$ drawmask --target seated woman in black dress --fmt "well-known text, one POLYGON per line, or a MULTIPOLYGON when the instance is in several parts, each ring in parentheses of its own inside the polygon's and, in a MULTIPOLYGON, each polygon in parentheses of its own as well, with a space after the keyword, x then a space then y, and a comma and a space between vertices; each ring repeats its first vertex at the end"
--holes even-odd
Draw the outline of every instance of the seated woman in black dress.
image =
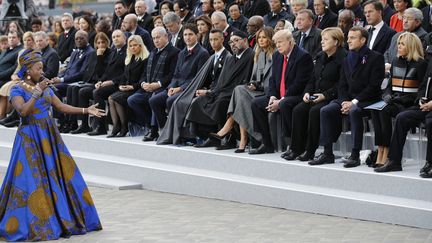
POLYGON ((397 42, 398 51, 397 56, 393 59, 390 71, 391 79, 383 95, 383 99, 388 105, 381 110, 374 110, 371 112, 375 135, 375 143, 378 147, 377 159, 374 167, 381 167, 386 161, 389 153, 389 149, 392 132, 392 118, 402 111, 414 105, 419 87, 427 70, 427 63, 424 59, 424 54, 421 41, 414 33, 404 33, 399 36, 397 42))
MULTIPOLYGON (((105 33, 101 32, 95 36, 94 43, 95 48, 96 46, 96 58, 92 60, 85 74, 83 82, 79 82, 69 86, 67 90, 67 103, 70 105, 80 107, 89 107, 89 100, 83 100, 79 93, 82 88, 87 87, 94 87, 94 85, 105 72, 110 54, 110 41, 108 36, 105 33)), ((73 134, 85 133, 91 131, 91 130, 88 124, 88 115, 69 115, 68 119, 73 126, 77 127, 77 119, 81 119, 82 121, 80 126, 71 132, 73 134)))
POLYGON ((125 79, 119 85, 119 90, 108 97, 111 118, 113 123, 113 131, 106 137, 122 137, 126 136, 128 129, 127 98, 135 92, 139 88, 140 84, 139 85, 140 78, 146 67, 146 61, 149 55, 149 53, 142 39, 139 35, 133 35, 129 37, 127 44, 127 55, 125 61, 125 79))
POLYGON ((283 158, 287 160, 293 160, 297 159, 301 161, 308 161, 314 159, 315 152, 319 145, 320 127, 320 112, 321 108, 337 97, 337 85, 339 80, 339 76, 343 60, 347 54, 346 50, 343 48, 344 38, 344 33, 338 28, 333 27, 324 29, 321 33, 322 39, 321 43, 322 47, 322 51, 317 54, 312 78, 305 88, 303 102, 299 103, 293 110, 292 129, 290 151, 284 154, 283 158))
MULTIPOLYGON (((264 95, 268 85, 270 76, 272 72, 272 56, 276 48, 272 39, 274 32, 271 27, 265 27, 262 29, 258 30, 256 34, 257 38, 257 47, 254 58, 254 64, 253 71, 250 82, 246 85, 239 85, 234 89, 227 112, 228 118, 223 128, 216 133, 210 133, 211 136, 220 140, 230 133, 236 123, 239 123, 240 137, 240 143, 238 148, 234 153, 241 153, 245 151, 245 148, 248 142, 248 133, 256 140, 261 141, 261 135, 253 130, 253 120, 251 106, 252 99, 258 96, 264 95)), ((218 150, 231 148, 231 146, 223 146, 217 147, 218 150)))

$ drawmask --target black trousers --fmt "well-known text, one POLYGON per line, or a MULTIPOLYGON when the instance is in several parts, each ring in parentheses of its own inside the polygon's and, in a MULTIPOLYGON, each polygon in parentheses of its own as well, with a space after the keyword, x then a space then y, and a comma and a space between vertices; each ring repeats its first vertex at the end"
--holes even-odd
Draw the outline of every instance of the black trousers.
MULTIPOLYGON (((273 147, 270 134, 270 130, 268 118, 268 112, 266 109, 269 101, 269 97, 265 96, 260 96, 253 99, 251 104, 253 119, 254 127, 254 131, 261 133, 262 137, 262 143, 267 147, 273 147)), ((292 96, 290 97, 285 97, 279 104, 279 111, 282 119, 283 129, 283 136, 290 137, 291 133, 292 112, 295 106, 302 100, 302 96, 292 96)))
POLYGON ((382 111, 376 110, 371 110, 372 123, 373 122, 375 137, 374 135, 375 145, 389 147, 390 143, 392 131, 392 117, 394 117, 401 111, 400 107, 393 104, 388 104, 382 111))
MULTIPOLYGON (((96 89, 93 90, 93 99, 95 104, 97 103, 99 104, 97 108, 101 109, 105 109, 106 105, 106 101, 110 95, 119 90, 117 85, 110 85, 112 86, 107 86, 96 89)), ((99 128, 100 129, 105 130, 107 126, 106 120, 103 116, 102 118, 94 118, 96 119, 96 123, 99 128)))
POLYGON ((427 141, 427 145, 426 160, 432 163, 432 112, 424 112, 419 109, 419 107, 412 107, 408 109, 399 113, 396 117, 395 125, 393 133, 391 139, 389 153, 388 158, 392 160, 397 163, 401 163, 402 157, 403 149, 406 139, 408 131, 413 127, 424 121, 426 126, 427 141))
POLYGON ((328 104, 328 101, 324 101, 317 104, 301 102, 294 108, 292 116, 292 125, 291 142, 290 149, 297 153, 303 153, 305 150, 309 153, 314 154, 319 145, 320 125, 320 112, 321 108, 328 104))
MULTIPOLYGON (((320 144, 327 147, 331 147, 333 143, 337 141, 341 133, 342 129, 342 117, 341 108, 342 100, 333 100, 327 105, 322 108, 320 112, 320 144)), ((352 151, 357 153, 361 150, 362 146, 363 136, 363 123, 362 118, 364 114, 363 109, 357 106, 353 105, 350 110, 348 114, 349 121, 351 126, 351 130, 352 142, 353 146, 352 151)))
POLYGON ((169 97, 166 90, 152 96, 149 100, 149 104, 153 113, 154 114, 161 129, 163 128, 165 124, 167 119, 167 115, 169 112, 173 103, 175 100, 181 93, 177 93, 169 97))
POLYGON ((152 92, 147 92, 141 89, 140 89, 128 98, 127 102, 129 107, 132 111, 133 112, 132 119, 133 120, 137 123, 143 126, 147 126, 148 127, 150 125, 154 127, 158 127, 157 123, 153 117, 151 108, 149 102, 150 98, 155 94, 152 92))

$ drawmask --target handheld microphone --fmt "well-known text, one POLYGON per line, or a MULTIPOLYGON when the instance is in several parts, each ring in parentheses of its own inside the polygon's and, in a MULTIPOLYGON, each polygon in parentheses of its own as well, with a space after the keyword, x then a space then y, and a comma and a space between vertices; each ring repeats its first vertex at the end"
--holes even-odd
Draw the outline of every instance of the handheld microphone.
MULTIPOLYGON (((50 87, 53 91, 57 92, 58 91, 58 87, 57 89, 54 84, 50 83, 49 82, 48 87, 50 87)), ((49 81, 46 77, 42 76, 41 75, 40 82, 41 82, 45 80, 48 80, 49 81)))

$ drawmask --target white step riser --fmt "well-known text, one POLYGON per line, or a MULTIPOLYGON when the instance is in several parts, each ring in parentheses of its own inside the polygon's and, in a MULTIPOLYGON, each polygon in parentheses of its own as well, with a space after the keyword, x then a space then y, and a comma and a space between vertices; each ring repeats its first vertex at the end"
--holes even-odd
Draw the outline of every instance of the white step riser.
POLYGON ((202 177, 177 174, 170 174, 163 172, 154 172, 146 174, 146 183, 142 187, 152 190, 214 198, 226 200, 288 209, 322 214, 397 224, 432 229, 432 211, 415 208, 400 207, 393 205, 385 205, 374 202, 360 201, 355 199, 343 198, 304 192, 293 190, 285 190, 277 188, 263 186, 202 177), (166 180, 161 180, 161 178, 170 178, 166 180))
MULTIPOLYGON (((312 167, 300 162, 284 163, 257 160, 260 156, 250 159, 248 156, 235 158, 216 154, 212 154, 199 151, 200 163, 189 162, 197 155, 197 151, 177 151, 173 154, 177 154, 175 161, 171 159, 166 159, 164 164, 173 164, 182 166, 187 171, 187 167, 201 169, 251 177, 315 186, 360 192, 372 192, 381 195, 385 195, 432 202, 432 189, 430 180, 418 178, 402 178, 393 176, 394 173, 384 174, 377 176, 372 173, 358 173, 358 171, 343 169, 341 164, 333 166, 338 169, 324 169, 321 167, 312 167), (333 179, 338 177, 338 181, 333 179)), ((145 171, 148 166, 144 160, 139 167, 134 165, 127 165, 127 159, 117 162, 122 162, 122 164, 100 160, 95 154, 94 157, 86 157, 74 156, 77 163, 83 173, 91 174, 145 183, 146 178, 142 177, 141 171, 145 171)), ((0 147, 0 159, 8 160, 10 152, 10 148, 0 147)), ((167 154, 164 150, 173 150, 171 146, 151 146, 150 150, 161 150, 162 152, 154 154, 167 154)), ((147 150, 147 146, 141 145, 138 151, 147 150)), ((404 172, 397 172, 400 174, 406 173, 404 172)))

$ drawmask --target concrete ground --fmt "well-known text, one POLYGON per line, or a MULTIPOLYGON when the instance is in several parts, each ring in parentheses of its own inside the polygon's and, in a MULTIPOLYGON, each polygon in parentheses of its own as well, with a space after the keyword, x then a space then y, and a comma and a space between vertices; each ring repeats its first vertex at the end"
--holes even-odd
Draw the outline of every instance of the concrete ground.
POLYGON ((122 191, 92 187, 90 189, 101 219, 104 230, 99 232, 94 232, 81 236, 74 236, 69 239, 63 239, 59 242, 98 242, 102 243, 119 242, 123 243, 148 242, 166 243, 171 242, 234 242, 243 243, 258 242, 262 243, 279 242, 363 242, 386 242, 390 243, 405 242, 409 243, 432 242, 432 231, 428 230, 328 216, 286 210, 238 203, 180 195, 143 190, 128 190, 122 191))

